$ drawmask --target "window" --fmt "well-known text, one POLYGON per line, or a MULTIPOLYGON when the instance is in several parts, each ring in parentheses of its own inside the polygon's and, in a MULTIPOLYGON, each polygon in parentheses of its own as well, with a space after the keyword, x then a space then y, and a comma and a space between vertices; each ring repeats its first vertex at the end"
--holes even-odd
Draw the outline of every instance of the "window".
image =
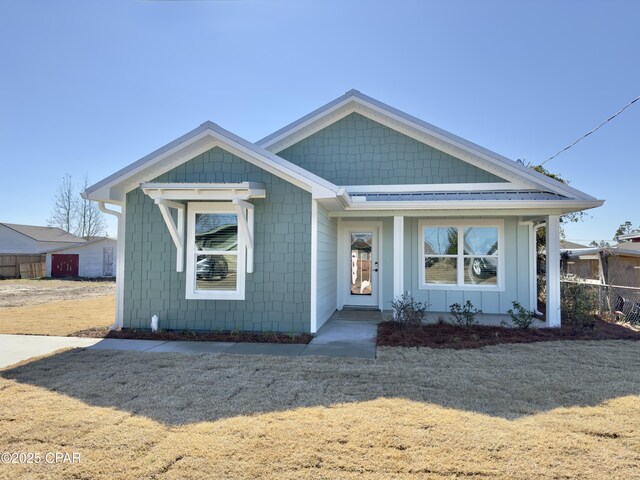
POLYGON ((503 221, 465 221, 421 222, 420 227, 421 234, 420 249, 420 257, 422 261, 420 284, 422 288, 465 289, 500 289, 502 285, 502 261, 501 256, 503 229, 503 221))
POLYGON ((245 280, 245 246, 242 231, 238 224, 238 214, 234 205, 227 203, 201 202, 190 202, 188 209, 186 276, 186 299, 228 299, 243 300, 245 280))

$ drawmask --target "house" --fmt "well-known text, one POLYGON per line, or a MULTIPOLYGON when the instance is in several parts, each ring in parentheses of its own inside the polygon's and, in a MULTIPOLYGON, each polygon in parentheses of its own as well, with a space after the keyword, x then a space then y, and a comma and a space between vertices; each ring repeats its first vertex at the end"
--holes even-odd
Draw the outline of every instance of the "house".
POLYGON ((147 328, 152 315, 159 315, 161 328, 198 330, 235 329, 251 331, 316 332, 334 312, 345 307, 388 310, 392 300, 406 291, 430 305, 430 311, 448 311, 450 305, 468 300, 486 313, 505 314, 514 300, 529 308, 536 302, 534 224, 547 223, 547 325, 560 326, 560 282, 559 215, 600 206, 603 202, 365 95, 353 89, 347 93, 254 144, 209 121, 85 190, 84 197, 98 202, 101 209, 118 217, 117 307, 116 327, 147 328))
POLYGON ((0 254, 22 254, 29 255, 45 253, 50 250, 84 242, 83 238, 76 236, 56 227, 49 227, 4 223, 0 223, 0 254))
POLYGON ((68 233, 60 228, 4 223, 0 223, 0 278, 31 278, 45 276, 45 252, 50 249, 62 248, 84 242, 84 239, 68 233))
POLYGON ((621 243, 628 243, 626 242, 635 243, 640 243, 640 231, 635 231, 628 234, 618 236, 618 241, 621 243))
POLYGON ((561 250, 563 273, 580 281, 611 286, 618 288, 633 289, 640 289, 640 243, 628 241, 609 247, 599 247, 565 248, 561 250))
POLYGON ((109 237, 99 236, 86 239, 84 242, 51 250, 46 253, 46 276, 55 278, 76 277, 90 278, 109 277, 114 277, 117 258, 116 252, 117 240, 109 237))

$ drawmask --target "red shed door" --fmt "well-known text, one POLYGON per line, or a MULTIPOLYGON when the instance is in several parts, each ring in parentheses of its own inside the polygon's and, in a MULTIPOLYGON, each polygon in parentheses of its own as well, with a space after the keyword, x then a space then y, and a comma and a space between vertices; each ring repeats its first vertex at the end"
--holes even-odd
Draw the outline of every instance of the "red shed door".
POLYGON ((78 276, 79 254, 52 254, 51 272, 51 276, 57 278, 76 277, 78 276))

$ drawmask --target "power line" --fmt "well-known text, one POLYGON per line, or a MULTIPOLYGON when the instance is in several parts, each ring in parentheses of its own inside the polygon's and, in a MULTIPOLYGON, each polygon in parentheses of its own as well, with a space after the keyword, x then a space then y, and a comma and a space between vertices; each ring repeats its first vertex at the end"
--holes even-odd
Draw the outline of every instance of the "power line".
POLYGON ((546 163, 572 147, 586 137, 590 135, 598 130, 607 123, 612 120, 633 104, 639 100, 640 100, 640 95, 630 102, 617 112, 608 118, 592 130, 582 136, 569 145, 564 148, 540 164, 540 167, 546 163))

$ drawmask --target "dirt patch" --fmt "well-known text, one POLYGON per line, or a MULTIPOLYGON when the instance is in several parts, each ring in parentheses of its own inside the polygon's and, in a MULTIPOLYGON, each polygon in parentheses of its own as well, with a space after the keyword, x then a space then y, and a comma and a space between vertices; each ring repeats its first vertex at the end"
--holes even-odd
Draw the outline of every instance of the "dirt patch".
POLYGON ((339 479, 346 480, 488 478, 533 479, 581 479, 638 478, 640 444, 640 358, 636 342, 571 342, 497 346, 471 350, 380 348, 377 360, 295 357, 201 355, 75 350, 47 357, 0 372, 0 452, 77 452, 82 456, 79 464, 3 464, 0 478, 71 478, 125 480, 134 478, 201 479, 205 478, 281 480, 339 479))
POLYGON ((66 300, 74 300, 94 298, 102 296, 115 295, 115 281, 111 280, 61 280, 40 279, 36 280, 0 280, 0 309, 44 304, 66 300))
POLYGON ((73 336, 75 332, 95 327, 99 327, 107 331, 107 327, 113 324, 115 316, 115 295, 110 295, 93 298, 83 298, 72 300, 54 301, 47 303, 0 309, 0 334, 52 335, 57 336, 73 336))
POLYGON ((255 333, 247 332, 234 332, 230 331, 214 332, 168 331, 151 332, 146 330, 124 329, 117 331, 111 330, 104 328, 93 328, 75 332, 73 336, 97 338, 137 339, 146 340, 177 341, 198 341, 231 342, 268 343, 293 344, 308 344, 314 337, 309 334, 297 334, 293 335, 274 332, 255 333))
POLYGON ((419 347, 465 349, 476 348, 497 344, 524 343, 565 340, 640 340, 640 332, 636 330, 621 324, 612 323, 597 319, 593 329, 586 329, 576 330, 566 325, 559 329, 537 328, 522 329, 492 326, 461 327, 445 323, 427 324, 409 328, 394 322, 383 322, 378 325, 377 346, 406 347, 419 347))

